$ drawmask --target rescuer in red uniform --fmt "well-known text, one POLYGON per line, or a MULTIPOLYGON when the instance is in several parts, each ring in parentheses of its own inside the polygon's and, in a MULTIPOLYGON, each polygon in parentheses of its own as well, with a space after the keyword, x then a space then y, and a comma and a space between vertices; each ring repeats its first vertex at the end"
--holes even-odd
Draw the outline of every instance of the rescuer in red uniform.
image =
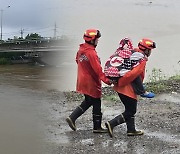
POLYGON ((76 88, 77 92, 78 92, 84 95, 85 97, 84 101, 76 108, 66 120, 72 130, 76 131, 76 127, 75 123, 76 119, 82 115, 89 107, 93 106, 92 115, 93 113, 93 133, 102 133, 107 132, 107 130, 102 128, 101 125, 102 118, 101 107, 101 97, 102 93, 101 88, 101 80, 105 83, 109 85, 111 84, 111 80, 107 78, 106 77, 102 71, 100 60, 95 49, 98 43, 98 41, 101 36, 100 31, 95 29, 89 29, 85 31, 83 38, 86 42, 82 44, 81 43, 79 49, 76 56, 76 60, 78 68, 77 77, 77 83, 76 88))
MULTIPOLYGON (((125 111, 121 114, 117 116, 113 119, 105 123, 106 126, 108 130, 110 136, 113 137, 113 128, 116 126, 121 124, 125 122, 127 126, 127 135, 130 136, 144 135, 144 132, 140 130, 136 130, 135 125, 135 115, 137 108, 137 95, 134 91, 131 82, 138 76, 140 76, 143 82, 144 77, 146 62, 151 54, 151 50, 155 48, 156 48, 156 44, 152 40, 144 38, 138 43, 138 48, 134 49, 135 51, 140 52, 146 56, 147 57, 145 60, 141 61, 141 63, 130 71, 125 74, 124 76, 119 79, 117 84, 114 85, 113 89, 118 93, 119 97, 123 104, 125 108, 125 111)), ((154 95, 154 94, 150 92, 151 93, 143 94, 144 95, 154 95)))

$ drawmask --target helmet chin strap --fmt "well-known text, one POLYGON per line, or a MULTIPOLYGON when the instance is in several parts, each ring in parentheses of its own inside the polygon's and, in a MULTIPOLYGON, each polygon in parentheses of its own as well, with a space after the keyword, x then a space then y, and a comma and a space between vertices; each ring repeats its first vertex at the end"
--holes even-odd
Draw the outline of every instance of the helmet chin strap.
POLYGON ((146 50, 145 48, 144 53, 148 58, 150 56, 151 50, 147 49, 146 50))
POLYGON ((90 41, 84 41, 87 43, 94 46, 95 47, 98 45, 95 45, 95 39, 90 41))

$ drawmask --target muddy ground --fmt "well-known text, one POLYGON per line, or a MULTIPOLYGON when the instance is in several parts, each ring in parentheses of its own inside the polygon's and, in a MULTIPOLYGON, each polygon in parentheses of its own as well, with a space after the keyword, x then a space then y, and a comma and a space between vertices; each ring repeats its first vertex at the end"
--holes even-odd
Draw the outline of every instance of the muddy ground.
MULTIPOLYGON (((46 152, 50 154, 80 154, 93 153, 106 154, 110 153, 115 154, 115 153, 142 154, 151 154, 149 153, 157 154, 161 153, 166 154, 176 154, 180 153, 180 96, 179 90, 176 89, 176 91, 170 91, 167 93, 158 94, 155 98, 151 99, 143 98, 139 98, 138 108, 136 116, 136 123, 137 129, 142 129, 146 132, 143 136, 133 137, 128 137, 126 134, 126 125, 124 124, 117 126, 114 130, 114 138, 110 138, 108 134, 92 134, 92 123, 91 108, 82 116, 76 121, 77 130, 76 132, 72 131, 68 126, 65 120, 67 116, 71 113, 76 106, 80 104, 81 100, 74 92, 66 93, 59 92, 55 91, 49 91, 48 96, 49 96, 47 104, 48 110, 44 115, 45 124, 46 144, 46 152)), ((103 123, 111 119, 115 116, 121 113, 124 109, 120 101, 108 101, 103 99, 102 101, 103 123)))

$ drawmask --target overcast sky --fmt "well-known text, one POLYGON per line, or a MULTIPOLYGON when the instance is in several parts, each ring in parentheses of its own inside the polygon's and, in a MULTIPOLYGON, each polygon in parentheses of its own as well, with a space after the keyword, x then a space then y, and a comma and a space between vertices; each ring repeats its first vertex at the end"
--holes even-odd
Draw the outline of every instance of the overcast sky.
MULTIPOLYGON (((41 34, 41 36, 54 36, 54 31, 53 31, 55 23, 57 24, 57 35, 65 35, 78 36, 82 34, 84 30, 91 27, 94 28, 99 28, 105 35, 110 36, 114 36, 119 37, 120 33, 122 37, 131 34, 131 36, 136 35, 142 28, 148 30, 144 32, 147 36, 152 35, 152 29, 154 30, 159 24, 163 27, 162 23, 168 23, 168 22, 164 14, 171 14, 172 10, 176 11, 180 9, 179 0, 153 0, 151 5, 149 0, 84 0, 0 0, 0 10, 4 9, 3 14, 3 38, 6 38, 16 36, 20 36, 20 31, 22 27, 25 37, 28 33, 32 33, 36 32, 41 34), (146 20, 146 14, 150 19, 150 15, 152 20, 146 20), (152 12, 153 13, 159 16, 151 16, 152 12), (155 25, 152 21, 156 22, 155 25), (151 23, 147 22, 151 21, 151 23)), ((176 20, 175 22, 180 21, 176 17, 170 20, 176 20)), ((139 35, 143 35, 143 33, 139 35)))
MULTIPOLYGON (((57 23, 58 29, 62 29, 62 25, 60 28, 59 25, 59 21, 63 21, 62 16, 62 9, 61 0, 0 0, 0 10, 3 10, 3 38, 11 37, 16 36, 20 36, 20 33, 21 27, 24 31, 24 36, 28 33, 35 32, 41 33, 42 35, 53 36, 53 31, 55 23, 56 21, 57 23)), ((62 33, 62 32, 58 30, 58 33, 62 33)))

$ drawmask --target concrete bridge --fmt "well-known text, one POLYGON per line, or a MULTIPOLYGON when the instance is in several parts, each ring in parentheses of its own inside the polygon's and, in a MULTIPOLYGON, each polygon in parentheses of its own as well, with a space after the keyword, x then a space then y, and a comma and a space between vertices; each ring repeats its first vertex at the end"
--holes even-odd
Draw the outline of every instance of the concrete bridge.
POLYGON ((72 42, 71 40, 63 39, 51 39, 47 40, 45 39, 42 39, 38 40, 18 40, 9 42, 5 42, 0 44, 0 52, 37 52, 54 51, 70 50, 72 42))
MULTIPOLYGON (((0 54, 3 55, 13 55, 8 57, 9 58, 15 63, 25 63, 35 61, 41 62, 41 58, 45 55, 46 52, 53 52, 70 51, 73 49, 73 41, 68 39, 39 39, 37 40, 20 40, 5 42, 0 44, 0 54), (19 54, 20 53, 22 54, 19 54)), ((47 55, 51 55, 53 54, 49 54, 47 55)))

